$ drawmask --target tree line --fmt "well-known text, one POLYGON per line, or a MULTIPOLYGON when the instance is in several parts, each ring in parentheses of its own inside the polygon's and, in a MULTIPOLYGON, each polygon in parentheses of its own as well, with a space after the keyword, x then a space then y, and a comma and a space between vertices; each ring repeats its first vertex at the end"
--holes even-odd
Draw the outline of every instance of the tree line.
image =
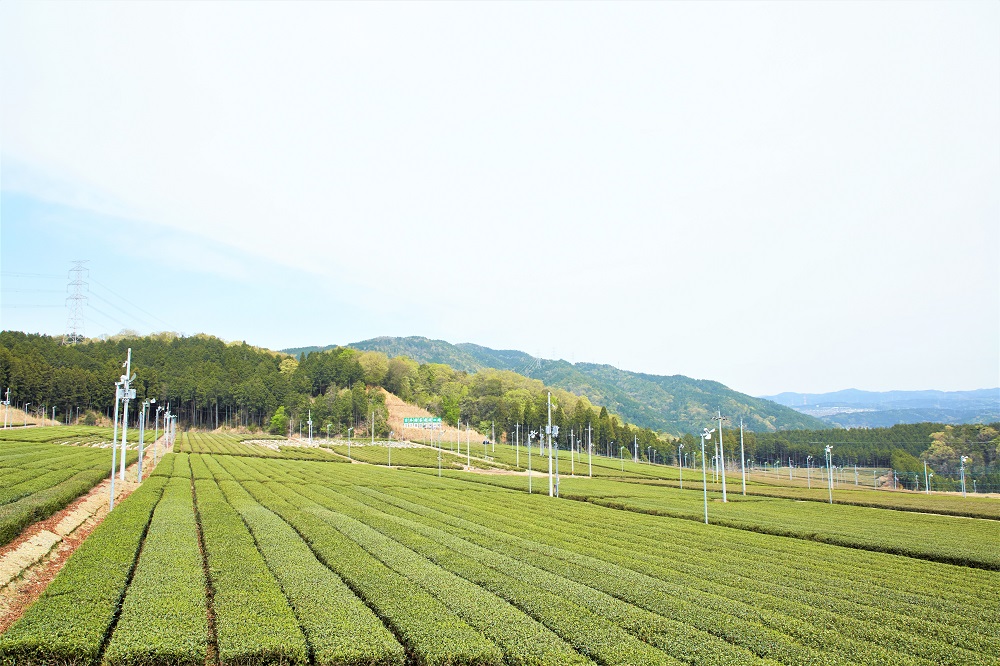
POLYGON ((442 364, 419 364, 405 357, 390 358, 379 352, 364 352, 342 347, 293 357, 240 342, 227 342, 209 335, 181 336, 169 332, 142 336, 123 335, 66 346, 59 337, 6 331, 0 333, 0 391, 10 387, 12 405, 58 406, 57 415, 65 421, 87 411, 111 417, 114 407, 114 384, 122 373, 127 351, 131 347, 137 403, 153 398, 176 414, 182 427, 200 428, 235 427, 268 430, 283 434, 298 430, 311 414, 315 433, 346 435, 348 429, 383 436, 388 434, 388 415, 382 390, 396 394, 405 401, 422 406, 452 425, 467 423, 483 433, 495 432, 498 440, 505 441, 517 432, 540 429, 547 421, 547 396, 551 390, 553 401, 552 423, 560 427, 559 444, 568 448, 570 433, 579 438, 589 426, 595 451, 616 455, 615 445, 657 446, 670 450, 653 430, 634 427, 583 398, 508 371, 484 370, 470 374, 442 364))

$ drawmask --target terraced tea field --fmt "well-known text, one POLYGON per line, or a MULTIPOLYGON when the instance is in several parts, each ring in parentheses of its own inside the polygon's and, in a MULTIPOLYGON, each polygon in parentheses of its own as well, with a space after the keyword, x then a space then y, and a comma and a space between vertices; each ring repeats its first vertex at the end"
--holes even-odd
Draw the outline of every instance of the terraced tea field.
MULTIPOLYGON (((608 479, 562 479, 562 499, 527 493, 524 474, 429 469, 421 463, 436 450, 416 449, 413 469, 380 464, 348 464, 247 455, 230 452, 169 454, 150 477, 99 526, 40 598, 0 639, 0 659, 6 664, 429 664, 996 664, 1000 658, 1000 573, 994 567, 998 521, 758 497, 709 506, 711 512, 738 525, 703 524, 689 516, 702 497, 693 491, 608 479), (867 548, 861 540, 875 536, 900 546, 924 540, 925 549, 975 566, 962 566, 867 548), (854 524, 859 544, 823 544, 806 532, 814 522, 818 531, 854 524), (897 521, 917 518, 942 519, 918 524, 897 521)), ((232 445, 236 438, 221 438, 204 446, 232 445)))

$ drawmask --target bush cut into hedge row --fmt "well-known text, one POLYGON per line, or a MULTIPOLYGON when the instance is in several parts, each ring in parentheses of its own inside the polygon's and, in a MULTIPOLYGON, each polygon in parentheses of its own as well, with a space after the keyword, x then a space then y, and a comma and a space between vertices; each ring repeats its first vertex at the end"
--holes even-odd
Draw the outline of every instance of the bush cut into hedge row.
POLYGON ((104 662, 112 666, 192 666, 205 663, 208 636, 206 584, 196 525, 190 478, 173 477, 168 480, 163 496, 154 514, 133 579, 122 607, 121 615, 104 656, 104 662))
POLYGON ((165 479, 149 479, 110 513, 73 555, 36 603, 29 608, 19 621, 0 637, 0 662, 7 666, 46 666, 95 664, 99 658, 101 647, 122 600, 153 511, 160 499, 165 479))
POLYGON ((301 534, 322 562, 336 573, 388 623, 408 650, 410 659, 417 664, 431 666, 471 666, 500 665, 504 662, 502 652, 482 635, 460 619, 435 597, 384 565, 319 518, 316 513, 326 510, 306 500, 302 509, 285 501, 257 482, 246 482, 245 486, 256 499, 283 518, 301 534))
MULTIPOLYGON (((197 512, 202 531, 210 580, 214 591, 213 604, 219 659, 222 666, 242 664, 280 664, 295 665, 308 663, 308 648, 294 614, 242 519, 228 503, 215 481, 210 479, 194 481, 197 512)), ((208 471, 197 457, 191 462, 197 476, 208 471)))
POLYGON ((308 546, 286 522, 252 498, 237 482, 220 477, 219 484, 231 505, 238 511, 252 532, 257 544, 292 605, 309 644, 316 666, 331 666, 345 664, 379 666, 400 666, 406 662, 403 648, 372 611, 331 571, 318 561, 308 546))

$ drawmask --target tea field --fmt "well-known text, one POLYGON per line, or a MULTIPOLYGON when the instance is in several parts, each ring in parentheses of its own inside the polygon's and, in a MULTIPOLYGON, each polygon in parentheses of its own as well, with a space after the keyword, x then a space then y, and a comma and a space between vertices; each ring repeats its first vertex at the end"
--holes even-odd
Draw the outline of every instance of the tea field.
MULTIPOLYGON (((91 489, 110 474, 111 450, 101 447, 110 443, 112 432, 109 428, 82 427, 45 427, 0 431, 0 546, 9 543, 28 525, 48 517, 91 489)), ((130 466, 138 457, 137 450, 130 449, 125 457, 130 466)))
MULTIPOLYGON (((228 436, 192 434, 91 534, 40 598, 0 638, 0 661, 5 664, 223 664, 416 664, 425 665, 554 664, 997 664, 1000 657, 998 521, 730 493, 725 505, 714 491, 710 498, 711 525, 700 522, 702 492, 634 481, 656 475, 561 479, 561 499, 538 493, 548 481, 536 473, 530 495, 526 476, 509 470, 459 471, 455 452, 443 457, 440 477, 435 450, 393 448, 393 468, 374 457, 365 465, 334 446, 329 459, 303 460, 228 436)), ((497 446, 498 468, 518 465, 497 446)))

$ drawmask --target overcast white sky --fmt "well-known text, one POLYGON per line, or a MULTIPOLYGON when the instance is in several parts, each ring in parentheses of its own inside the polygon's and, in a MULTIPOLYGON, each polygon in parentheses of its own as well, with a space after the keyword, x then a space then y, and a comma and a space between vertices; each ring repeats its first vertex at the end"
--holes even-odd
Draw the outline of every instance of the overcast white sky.
POLYGON ((87 335, 122 329, 205 332, 275 348, 350 342, 378 335, 423 335, 655 373, 710 378, 751 394, 842 389, 970 389, 1000 385, 1000 7, 999 3, 441 3, 0 3, 2 328, 61 334, 66 328, 65 277, 71 259, 86 259, 102 301, 92 299, 87 335))

